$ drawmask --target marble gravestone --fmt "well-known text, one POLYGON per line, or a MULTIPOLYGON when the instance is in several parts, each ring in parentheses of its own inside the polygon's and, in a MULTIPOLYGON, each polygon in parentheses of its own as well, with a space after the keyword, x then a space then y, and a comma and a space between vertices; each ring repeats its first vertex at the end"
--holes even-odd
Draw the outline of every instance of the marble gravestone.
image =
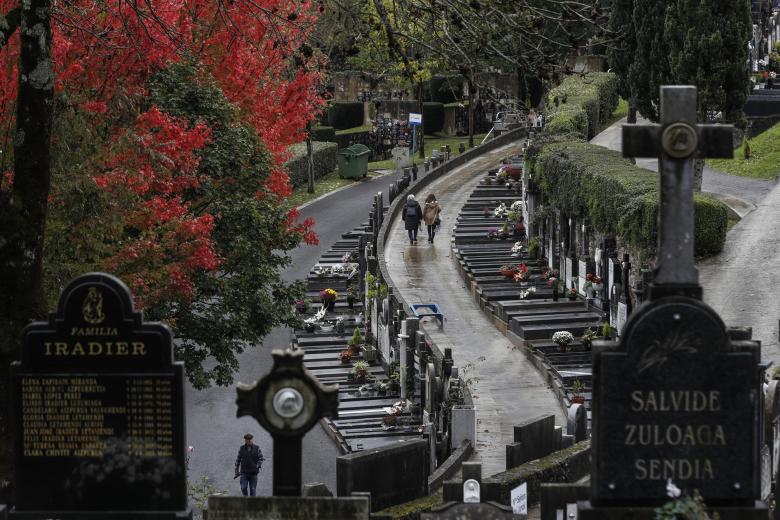
POLYGON ((666 487, 671 482, 688 495, 699 492, 707 506, 717 511, 722 520, 767 518, 767 508, 760 500, 759 418, 761 409, 762 373, 758 341, 732 341, 719 315, 700 300, 702 292, 693 260, 693 198, 692 189, 693 157, 726 156, 732 154, 730 125, 696 125, 696 88, 675 86, 661 88, 661 125, 644 126, 624 125, 624 155, 661 157, 658 266, 649 289, 649 300, 629 316, 618 342, 596 341, 593 346, 592 468, 589 500, 578 504, 579 520, 654 519, 654 509, 670 500, 666 487))
POLYGON ((104 518, 109 510, 114 519, 157 518, 190 518, 186 487, 183 364, 173 360, 172 333, 163 323, 144 322, 140 312, 135 311, 129 289, 116 277, 103 273, 89 273, 72 280, 63 291, 56 309, 45 322, 33 322, 23 330, 21 360, 12 364, 11 376, 15 462, 15 507, 7 514, 10 519, 48 518, 77 519, 104 518))

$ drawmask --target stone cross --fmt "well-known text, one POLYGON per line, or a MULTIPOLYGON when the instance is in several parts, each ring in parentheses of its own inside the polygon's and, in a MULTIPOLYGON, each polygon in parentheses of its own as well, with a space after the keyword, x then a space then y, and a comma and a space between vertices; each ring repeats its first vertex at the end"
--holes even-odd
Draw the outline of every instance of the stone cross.
POLYGON ((623 125, 623 157, 659 158, 660 198, 658 236, 658 265, 654 274, 654 282, 650 292, 650 299, 677 294, 701 298, 701 289, 698 283, 698 273, 694 265, 694 212, 693 189, 693 158, 733 158, 733 125, 697 124, 697 91, 695 86, 662 86, 660 94, 660 124, 636 125, 623 125))
POLYGON ((238 383, 237 388, 237 417, 251 415, 273 436, 273 496, 301 496, 302 437, 323 417, 338 418, 338 385, 322 385, 303 365, 304 351, 274 350, 272 353, 274 364, 270 372, 252 385, 238 383))

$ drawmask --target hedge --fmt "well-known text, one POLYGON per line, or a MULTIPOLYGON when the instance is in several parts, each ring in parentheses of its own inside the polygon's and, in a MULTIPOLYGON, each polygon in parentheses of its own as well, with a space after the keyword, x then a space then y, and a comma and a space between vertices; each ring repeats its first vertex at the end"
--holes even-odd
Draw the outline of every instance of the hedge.
POLYGON ((336 142, 336 132, 334 127, 328 126, 317 126, 312 128, 312 141, 332 142, 336 142))
MULTIPOLYGON (((287 150, 292 156, 284 165, 289 175, 291 185, 294 187, 306 185, 308 181, 308 164, 306 143, 298 143, 289 147, 287 150)), ((314 174, 315 179, 325 176, 335 170, 337 166, 337 147, 336 143, 313 141, 313 152, 314 174)))
POLYGON ((444 127, 444 104, 437 102, 425 102, 422 109, 423 126, 425 134, 431 134, 442 131, 444 127))
POLYGON ((617 106, 619 101, 617 76, 611 73, 590 73, 584 76, 576 75, 569 76, 558 86, 550 91, 547 97, 547 124, 545 132, 551 134, 575 131, 588 139, 594 137, 601 129, 617 106))
POLYGON ((328 125, 333 127, 337 130, 341 130, 361 126, 364 120, 364 110, 362 102, 357 102, 337 101, 332 103, 328 111, 328 125))
MULTIPOLYGON (((622 157, 620 153, 579 140, 571 135, 543 138, 532 145, 526 156, 535 181, 539 184, 550 204, 574 215, 587 215, 597 232, 619 235, 630 244, 650 252, 656 249, 658 202, 658 174, 636 166, 622 157)), ((697 255, 715 254, 722 250, 727 229, 728 209, 721 201, 696 193, 695 200, 695 251, 697 255)))

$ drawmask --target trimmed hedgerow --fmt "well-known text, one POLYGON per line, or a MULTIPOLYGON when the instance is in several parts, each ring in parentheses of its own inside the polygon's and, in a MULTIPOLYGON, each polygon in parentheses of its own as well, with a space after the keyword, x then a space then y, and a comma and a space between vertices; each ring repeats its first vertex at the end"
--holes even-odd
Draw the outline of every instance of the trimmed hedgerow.
POLYGON ((576 131, 588 139, 596 135, 617 106, 619 101, 617 76, 610 73, 590 73, 584 76, 576 75, 568 76, 560 85, 550 91, 547 97, 547 127, 544 131, 549 134, 559 133, 562 128, 565 132, 576 131))
POLYGON ((422 109, 423 126, 425 134, 431 134, 442 131, 444 127, 444 104, 437 102, 425 102, 422 109))
POLYGON ((335 128, 330 126, 316 126, 312 128, 312 141, 331 142, 336 142, 336 134, 335 128))
MULTIPOLYGON (((636 166, 621 156, 618 152, 584 142, 570 134, 566 136, 548 137, 534 144, 526 153, 535 179, 552 205, 574 215, 587 215, 598 232, 620 236, 631 245, 649 252, 656 251, 658 194, 658 178, 656 173, 636 166)), ((723 202, 697 193, 695 200, 695 250, 697 255, 710 255, 722 250, 725 239, 728 211, 723 202)))
POLYGON ((341 130, 361 126, 364 120, 364 108, 362 102, 337 101, 332 103, 328 111, 328 125, 333 127, 337 130, 341 130))
MULTIPOLYGON (((289 147, 287 150, 292 156, 284 165, 289 175, 291 185, 295 187, 307 184, 308 180, 308 164, 306 143, 298 143, 289 147)), ((315 179, 325 176, 335 170, 337 165, 337 147, 336 143, 313 141, 313 155, 314 175, 315 179)))

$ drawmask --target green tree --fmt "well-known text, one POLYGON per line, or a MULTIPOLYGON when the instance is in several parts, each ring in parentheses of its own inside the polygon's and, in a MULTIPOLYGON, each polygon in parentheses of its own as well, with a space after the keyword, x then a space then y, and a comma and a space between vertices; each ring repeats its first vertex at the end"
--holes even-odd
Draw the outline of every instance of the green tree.
POLYGON ((609 41, 607 55, 609 66, 619 79, 618 88, 620 96, 627 100, 629 105, 628 118, 628 123, 636 123, 636 101, 633 97, 628 79, 628 74, 636 52, 636 29, 633 22, 633 0, 614 0, 612 4, 608 26, 609 41))

